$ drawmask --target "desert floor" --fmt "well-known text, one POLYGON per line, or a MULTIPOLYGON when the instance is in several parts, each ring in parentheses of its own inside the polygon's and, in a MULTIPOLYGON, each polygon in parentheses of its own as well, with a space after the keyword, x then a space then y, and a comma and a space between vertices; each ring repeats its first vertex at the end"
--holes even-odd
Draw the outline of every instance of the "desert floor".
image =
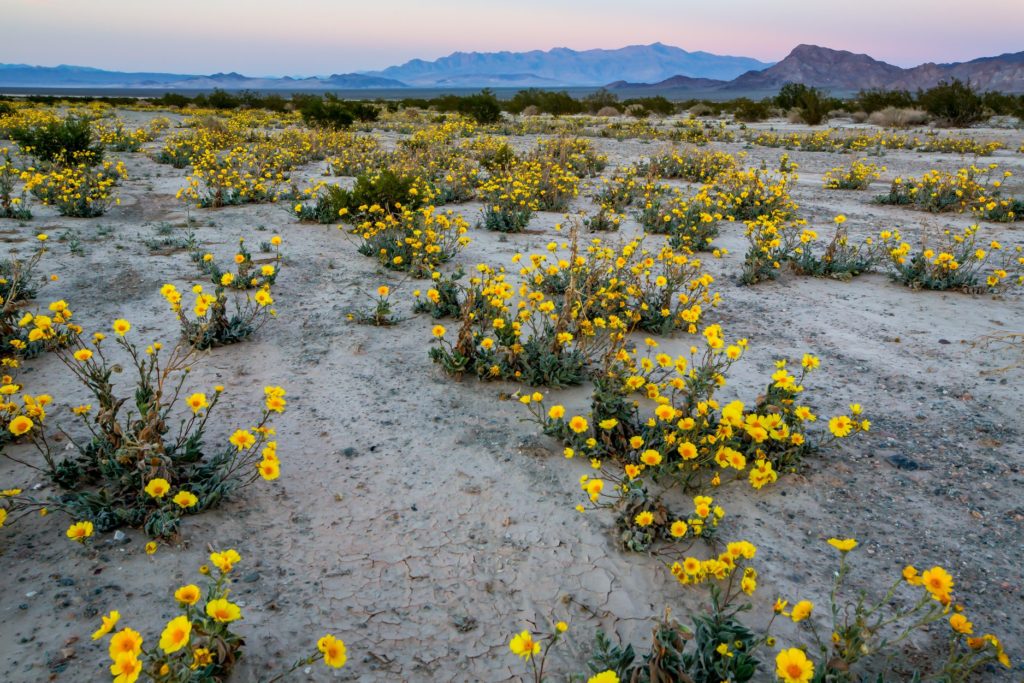
MULTIPOLYGON (((515 400, 502 399, 520 386, 451 380, 427 358, 432 319, 411 313, 412 290, 422 285, 381 269, 336 227, 296 223, 287 202, 191 211, 175 195, 187 172, 155 163, 145 152, 119 154, 130 171, 118 206, 98 219, 68 219, 43 206, 29 223, 0 220, 0 252, 26 255, 41 231, 54 240, 41 272, 60 276, 40 289, 39 304, 65 298, 86 330, 107 329, 114 317, 132 320, 135 340, 173 342, 178 326, 157 290, 168 281, 183 289, 204 280, 184 251, 147 247, 163 224, 184 237, 190 215, 196 239, 224 260, 243 236, 252 245, 280 233, 286 262, 274 291, 280 314, 249 341, 209 352, 188 381, 196 387, 228 386, 214 435, 223 438, 257 411, 265 384, 287 388, 290 409, 276 420, 283 476, 275 483, 258 483, 218 510, 185 519, 180 544, 146 556, 139 532, 97 538, 94 553, 64 539, 62 520, 29 518, 0 533, 0 570, 5 586, 0 603, 0 680, 15 682, 106 680, 107 649, 89 639, 100 614, 114 608, 152 643, 174 611, 173 588, 194 579, 210 548, 235 547, 243 556, 234 595, 243 605, 246 653, 234 680, 255 681, 306 653, 324 631, 345 639, 351 660, 338 673, 317 665, 295 680, 508 681, 526 672, 508 648, 508 636, 534 622, 546 629, 552 619, 570 622, 570 637, 552 663, 557 678, 582 670, 593 632, 599 627, 646 646, 651 620, 669 608, 681 619, 705 603, 705 590, 680 586, 657 559, 617 549, 608 513, 575 511, 582 498, 577 481, 590 465, 561 457, 559 444, 541 435, 515 400), (392 285, 403 322, 387 329, 355 324, 346 318, 382 284, 392 285), (74 234, 84 253, 70 255, 66 240, 74 234)), ((906 564, 947 567, 978 628, 1000 635, 1018 669, 983 674, 984 680, 1017 680, 1024 669, 1024 448, 1024 369, 986 374, 1015 360, 1010 351, 975 346, 985 334, 1024 330, 1024 305, 1018 292, 1003 297, 910 290, 876 273, 845 282, 792 275, 751 287, 736 285, 746 244, 741 223, 728 223, 716 242, 730 253, 709 263, 724 301, 712 316, 733 337, 749 337, 750 347, 721 397, 754 396, 777 358, 819 354, 823 364, 807 388, 820 414, 833 414, 858 401, 873 424, 870 433, 807 460, 804 470, 758 492, 738 484, 720 490, 728 538, 754 541, 760 577, 752 623, 765 623, 777 595, 825 604, 837 556, 824 542, 832 535, 860 540, 850 586, 882 592, 906 564)), ((811 225, 828 234, 833 216, 844 213, 854 238, 897 226, 910 237, 927 228, 968 226, 970 216, 927 214, 870 203, 894 176, 960 168, 975 159, 958 155, 890 152, 880 160, 889 170, 868 192, 823 191, 821 175, 853 156, 789 151, 801 174, 793 196, 811 225)), ((474 228, 458 263, 509 264, 514 252, 542 252, 562 215, 537 214, 526 233, 506 237, 474 228)), ((56 358, 30 361, 19 379, 55 397, 54 420, 70 423, 69 408, 85 398, 56 358)), ((1013 146, 982 159, 1014 172, 1007 193, 1024 195, 1021 131, 970 130, 977 139, 1002 139, 1013 146)), ((658 143, 593 139, 613 168, 655 153, 658 143)), ((712 146, 775 167, 783 150, 730 143, 712 146)), ((1024 224, 982 224, 983 236, 1011 245, 1024 242, 1024 224)), ((0 464, 2 487, 47 485, 6 460, 0 464)), ((546 393, 571 409, 586 410, 586 389, 546 393)), ((668 354, 690 347, 690 336, 663 337, 668 354)), ((453 207, 473 223, 480 213, 479 202, 453 207)), ((297 173, 313 179, 323 174, 322 162, 297 173)), ((910 643, 909 654, 930 647, 926 638, 910 643)), ((525 150, 538 138, 524 135, 513 142, 525 150)), ((122 112, 126 120, 144 122, 150 114, 122 112)), ((11 453, 33 458, 30 447, 14 446, 11 453)), ((573 209, 593 208, 583 192, 573 209)), ((777 121, 759 127, 800 129, 777 121)), ((622 233, 640 231, 631 219, 622 233)), ((400 136, 380 133, 391 145, 400 136)))

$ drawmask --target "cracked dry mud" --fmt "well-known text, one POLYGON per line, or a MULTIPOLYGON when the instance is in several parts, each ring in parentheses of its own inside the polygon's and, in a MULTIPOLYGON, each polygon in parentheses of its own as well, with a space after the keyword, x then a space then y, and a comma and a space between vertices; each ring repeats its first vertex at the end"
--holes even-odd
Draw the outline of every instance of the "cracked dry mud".
MULTIPOLYGON (((554 660, 555 681, 581 670, 593 631, 599 627, 645 645, 652 618, 670 607, 681 620, 705 603, 705 590, 681 587, 654 558, 617 550, 607 514, 574 511, 587 463, 563 459, 558 444, 538 434, 517 402, 499 399, 517 386, 451 380, 427 359, 431 320, 411 314, 411 283, 380 270, 334 227, 296 224, 284 204, 194 210, 197 238, 224 259, 241 236, 252 245, 280 233, 287 262, 275 290, 280 315, 247 343, 214 350, 196 365, 189 387, 228 386, 211 438, 223 438, 257 412, 264 384, 284 385, 290 409, 276 421, 283 472, 277 483, 257 483, 223 508, 184 520, 181 544, 147 557, 142 535, 130 531, 124 544, 98 537, 96 558, 65 540, 60 519, 28 519, 0 534, 0 569, 6 588, 0 601, 0 680, 14 682, 105 680, 106 648, 88 639, 101 613, 114 608, 152 644, 174 609, 171 592, 194 577, 209 548, 236 547, 243 557, 234 594, 244 609, 245 656, 233 680, 252 681, 293 661, 327 631, 346 640, 351 661, 337 673, 317 666, 294 680, 427 681, 515 681, 524 670, 507 649, 508 634, 534 620, 566 619, 573 635, 554 660), (392 284, 404 320, 393 328, 365 327, 345 320, 379 284, 392 284)), ((835 534, 860 539, 850 586, 882 591, 905 564, 948 567, 977 627, 1000 635, 1016 663, 1024 660, 1022 439, 1022 371, 983 375, 1013 359, 970 345, 983 334, 1024 329, 1022 298, 911 291, 877 274, 842 282, 790 276, 750 288, 734 286, 745 248, 741 224, 726 224, 717 242, 731 253, 710 265, 725 302, 714 315, 730 337, 749 337, 750 348, 721 397, 751 400, 776 358, 815 352, 824 365, 808 384, 809 399, 825 415, 859 401, 874 424, 869 434, 809 459, 803 472, 756 493, 743 484, 720 488, 725 537, 755 542, 760 579, 752 622, 764 624, 776 595, 824 603, 836 558, 824 541, 835 534)), ((121 188, 122 204, 96 220, 64 219, 43 208, 27 226, 0 220, 3 250, 26 255, 38 231, 55 239, 41 269, 61 277, 40 290, 39 303, 65 298, 86 330, 104 329, 115 316, 130 319, 138 341, 172 340, 177 327, 157 289, 167 281, 185 287, 201 280, 184 252, 152 254, 142 243, 162 221, 184 235, 185 208, 172 197, 186 175, 139 154, 122 154, 132 178, 121 188), (57 239, 66 228, 78 231, 85 253, 74 257, 57 239)), ((924 226, 967 226, 967 216, 936 216, 869 203, 893 176, 963 166, 969 156, 891 152, 881 160, 889 172, 867 192, 823 191, 820 176, 851 155, 788 152, 801 168, 794 198, 811 224, 827 235, 833 215, 844 213, 853 238, 893 226, 914 237, 924 226)), ((561 216, 540 213, 527 233, 506 238, 475 229, 459 263, 507 263, 515 251, 542 251, 561 216)), ((55 395, 54 422, 69 423, 67 407, 84 398, 55 358, 31 361, 20 378, 31 390, 55 395)), ((598 139, 613 167, 656 152, 658 144, 598 139)), ((1016 174, 1007 192, 1024 195, 1024 155, 1003 151, 990 158, 1016 174)), ((716 143, 716 147, 774 166, 783 150, 716 143)), ((1024 227, 984 223, 982 235, 1011 245, 1024 241, 1024 227)), ((5 461, 0 476, 3 486, 43 484, 5 461)), ((555 392, 570 409, 584 410, 586 390, 555 392)), ((1020 144, 1020 133, 976 129, 972 135, 1020 144)), ((688 336, 662 339, 668 354, 689 347, 688 336)), ((911 660, 932 645, 927 636, 909 644, 911 660)), ((985 672, 983 680, 1017 680, 1020 664, 1014 673, 985 672)), ((473 222, 480 204, 453 207, 473 222)), ((296 177, 317 177, 323 164, 309 164, 296 177)))

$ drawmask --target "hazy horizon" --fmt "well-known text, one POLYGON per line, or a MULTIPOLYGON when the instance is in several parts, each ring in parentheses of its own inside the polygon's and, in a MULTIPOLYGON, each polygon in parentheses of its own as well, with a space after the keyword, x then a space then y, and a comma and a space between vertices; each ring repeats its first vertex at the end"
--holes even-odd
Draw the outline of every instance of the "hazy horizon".
POLYGON ((0 62, 52 66, 65 64, 113 70, 204 74, 235 71, 250 76, 306 76, 377 70, 418 58, 429 61, 456 52, 516 52, 567 47, 577 50, 608 49, 659 42, 689 50, 778 62, 797 44, 808 43, 856 52, 904 67, 927 62, 956 62, 1024 50, 1018 27, 1024 23, 1024 4, 1018 0, 991 0, 984 16, 959 2, 913 0, 898 3, 863 0, 855 6, 832 6, 784 0, 769 4, 752 0, 722 0, 713 6, 663 0, 638 0, 629 3, 606 0, 521 0, 513 10, 503 3, 461 0, 436 0, 428 5, 409 0, 346 8, 330 0, 293 0, 284 16, 279 3, 255 0, 243 4, 214 0, 180 0, 172 6, 155 7, 126 0, 95 0, 87 4, 69 0, 8 0, 4 14, 16 29, 0 45, 0 62), (964 37, 981 35, 985 40, 965 41, 964 37))

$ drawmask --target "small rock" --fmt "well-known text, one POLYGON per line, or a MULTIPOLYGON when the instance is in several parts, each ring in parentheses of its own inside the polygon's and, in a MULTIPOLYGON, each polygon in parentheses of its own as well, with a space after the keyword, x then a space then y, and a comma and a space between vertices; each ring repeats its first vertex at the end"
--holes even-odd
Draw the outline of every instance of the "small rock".
POLYGON ((464 633, 471 631, 477 627, 478 623, 474 617, 466 615, 457 615, 453 617, 452 622, 457 631, 464 633))
POLYGON ((910 471, 931 469, 932 468, 908 456, 901 454, 896 454, 886 458, 888 462, 898 469, 910 471))

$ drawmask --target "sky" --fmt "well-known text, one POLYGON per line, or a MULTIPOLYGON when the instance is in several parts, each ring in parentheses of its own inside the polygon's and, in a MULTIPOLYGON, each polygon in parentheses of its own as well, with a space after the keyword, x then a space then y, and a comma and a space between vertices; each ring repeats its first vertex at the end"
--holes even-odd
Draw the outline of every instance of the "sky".
POLYGON ((957 0, 857 0, 853 1, 735 0, 172 0, 0 0, 5 27, 0 46, 0 62, 44 65, 71 64, 123 71, 160 71, 197 74, 235 71, 251 76, 305 76, 379 69, 415 58, 434 59, 458 51, 613 48, 658 42, 686 49, 780 61, 796 44, 809 43, 866 54, 903 67, 930 61, 949 62, 1024 50, 1024 0, 986 0, 983 6, 957 0))

